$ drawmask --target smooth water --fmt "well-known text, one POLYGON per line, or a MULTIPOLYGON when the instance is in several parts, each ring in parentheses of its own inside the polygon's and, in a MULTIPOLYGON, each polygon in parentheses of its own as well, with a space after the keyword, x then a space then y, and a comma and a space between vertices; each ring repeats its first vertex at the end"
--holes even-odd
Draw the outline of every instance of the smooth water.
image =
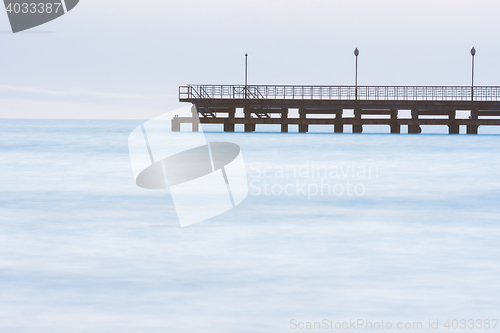
POLYGON ((191 227, 179 228, 171 196, 166 191, 144 190, 135 185, 128 156, 127 137, 142 121, 22 120, 1 120, 0 133, 0 332, 274 332, 297 331, 290 322, 347 322, 358 319, 388 323, 423 322, 423 331, 428 331, 428 322, 438 320, 441 331, 447 319, 499 319, 500 300, 500 225, 500 137, 495 130, 483 130, 479 136, 451 136, 430 127, 434 134, 408 135, 379 134, 387 128, 371 128, 363 135, 320 133, 328 128, 312 128, 313 133, 220 133, 218 127, 207 127, 206 136, 209 141, 227 141, 239 144, 246 163, 250 193, 243 203, 229 212, 191 227))

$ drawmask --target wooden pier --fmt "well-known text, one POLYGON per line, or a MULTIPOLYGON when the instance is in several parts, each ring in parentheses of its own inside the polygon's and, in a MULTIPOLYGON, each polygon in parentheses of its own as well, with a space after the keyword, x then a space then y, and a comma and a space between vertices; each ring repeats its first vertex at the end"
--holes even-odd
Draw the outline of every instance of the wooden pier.
POLYGON ((198 124, 223 124, 225 132, 234 132, 236 124, 243 124, 245 132, 254 132, 258 124, 273 124, 281 126, 281 132, 288 132, 289 125, 298 125, 299 132, 307 133, 309 125, 334 125, 334 133, 344 133, 344 125, 352 125, 352 133, 361 133, 365 125, 389 125, 392 133, 401 133, 401 126, 408 125, 408 133, 417 134, 421 132, 421 125, 447 125, 451 134, 459 134, 459 125, 466 125, 467 134, 477 134, 479 125, 500 125, 500 87, 486 86, 471 87, 459 86, 418 86, 414 87, 400 86, 389 87, 349 86, 297 86, 275 85, 271 86, 257 85, 248 86, 228 85, 189 85, 179 87, 179 102, 188 102, 194 104, 198 112, 190 117, 175 117, 172 121, 172 131, 180 131, 180 123, 191 123, 193 131, 198 131, 198 124), (411 111, 411 118, 401 118, 399 113, 402 109, 411 111), (457 118, 457 111, 468 111, 468 119, 457 118), (299 118, 288 117, 290 109, 298 109, 299 118), (236 117, 236 109, 243 109, 243 117, 236 117), (344 110, 353 110, 353 116, 347 117, 344 110))

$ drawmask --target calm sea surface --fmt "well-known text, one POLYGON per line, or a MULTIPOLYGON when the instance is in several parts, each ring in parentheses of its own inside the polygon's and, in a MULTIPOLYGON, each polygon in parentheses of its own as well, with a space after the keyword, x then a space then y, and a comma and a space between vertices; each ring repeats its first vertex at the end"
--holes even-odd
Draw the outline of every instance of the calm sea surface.
POLYGON ((444 325, 447 319, 485 320, 500 319, 500 131, 481 127, 479 136, 447 136, 445 127, 424 127, 421 135, 389 135, 386 127, 367 127, 365 134, 332 134, 333 127, 311 127, 311 134, 276 133, 277 127, 261 127, 259 133, 221 133, 219 127, 206 127, 206 138, 211 141, 229 141, 240 145, 247 169, 250 194, 240 206, 215 218, 187 228, 180 228, 171 196, 167 191, 145 190, 135 186, 128 154, 127 135, 144 121, 0 120, 0 332, 278 332, 299 331, 298 323, 321 322, 322 331, 332 331, 331 324, 360 320, 388 324, 423 322, 423 331, 449 331, 444 325), (429 322, 439 321, 439 330, 429 330, 429 322))

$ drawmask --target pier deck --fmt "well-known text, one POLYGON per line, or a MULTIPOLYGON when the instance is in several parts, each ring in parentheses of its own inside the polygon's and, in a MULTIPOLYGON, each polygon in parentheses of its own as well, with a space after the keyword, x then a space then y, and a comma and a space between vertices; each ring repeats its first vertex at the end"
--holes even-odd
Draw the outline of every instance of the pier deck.
POLYGON ((457 86, 418 86, 414 87, 404 86, 387 87, 347 86, 294 86, 278 85, 270 86, 256 85, 248 86, 226 85, 189 85, 179 87, 179 101, 193 103, 199 113, 189 117, 177 117, 172 120, 172 130, 179 131, 181 123, 193 123, 193 130, 197 130, 197 122, 211 124, 224 124, 224 131, 233 132, 235 124, 244 124, 245 132, 253 132, 258 124, 272 124, 281 125, 281 132, 288 132, 288 125, 298 125, 300 132, 308 132, 308 125, 334 125, 334 133, 342 133, 345 125, 352 125, 353 133, 361 133, 364 125, 389 125, 392 133, 400 133, 402 125, 408 125, 408 133, 421 133, 420 125, 448 125, 450 134, 459 134, 459 125, 466 125, 468 134, 477 134, 479 125, 500 125, 500 87, 486 86, 471 87, 457 86), (399 110, 411 110, 411 118, 400 118, 399 110), (457 111, 469 111, 468 119, 457 118, 457 111), (299 118, 292 118, 288 116, 290 109, 298 109, 299 118), (236 109, 243 109, 243 117, 235 117, 236 109), (346 117, 344 110, 353 110, 354 116, 346 117), (307 115, 315 115, 313 119, 307 115))

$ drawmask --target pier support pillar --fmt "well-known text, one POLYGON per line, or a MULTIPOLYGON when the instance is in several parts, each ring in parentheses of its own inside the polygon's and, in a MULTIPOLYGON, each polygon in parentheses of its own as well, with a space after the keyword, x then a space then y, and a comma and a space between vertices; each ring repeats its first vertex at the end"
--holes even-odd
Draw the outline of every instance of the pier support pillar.
POLYGON ((467 134, 478 134, 478 127, 480 126, 476 125, 467 125, 467 134))
POLYGON ((334 133, 343 133, 343 120, 342 116, 343 114, 343 110, 341 109, 339 110, 335 110, 335 116, 334 129, 334 133))
MULTIPOLYGON (((408 125, 408 133, 411 134, 418 134, 422 132, 421 127, 418 125, 408 125)), ((412 109, 411 112, 412 117, 412 121, 417 122, 419 118, 418 115, 418 109, 412 109)))
POLYGON ((197 107, 193 109, 192 110, 192 132, 198 132, 199 130, 199 125, 200 121, 199 118, 198 109, 197 107))
POLYGON ((300 120, 299 127, 299 133, 307 133, 308 131, 308 125, 309 124, 305 123, 306 119, 306 114, 307 116, 306 109, 304 108, 300 108, 299 111, 299 116, 300 120))
POLYGON ((234 117, 235 119, 235 108, 229 108, 228 113, 228 118, 224 120, 224 132, 234 132, 235 128, 234 117))
POLYGON ((288 116, 288 108, 282 108, 281 113, 281 132, 284 133, 288 133, 288 122, 287 124, 288 116))
MULTIPOLYGON (((352 131, 354 133, 362 133, 363 129, 361 124, 353 124, 352 131)), ((356 108, 355 110, 354 108, 354 116, 355 120, 357 120, 361 121, 361 109, 356 108)))
POLYGON ((400 125, 398 119, 398 110, 392 109, 391 110, 391 122, 390 126, 391 130, 391 134, 400 134, 400 125))
POLYGON ((449 119, 449 126, 448 124, 449 130, 449 134, 459 134, 459 126, 456 121, 456 111, 454 110, 450 112, 449 119))
POLYGON ((247 132, 254 132, 255 130, 255 124, 251 123, 251 111, 253 110, 245 106, 244 111, 245 122, 244 125, 244 131, 247 132))
POLYGON ((175 115, 171 122, 171 125, 172 131, 177 132, 181 131, 180 130, 180 122, 178 118, 178 115, 175 115))
MULTIPOLYGON (((478 134, 478 125, 467 125, 467 134, 478 134)), ((477 120, 478 118, 478 114, 477 110, 472 110, 471 113, 470 119, 473 120, 477 120)))

